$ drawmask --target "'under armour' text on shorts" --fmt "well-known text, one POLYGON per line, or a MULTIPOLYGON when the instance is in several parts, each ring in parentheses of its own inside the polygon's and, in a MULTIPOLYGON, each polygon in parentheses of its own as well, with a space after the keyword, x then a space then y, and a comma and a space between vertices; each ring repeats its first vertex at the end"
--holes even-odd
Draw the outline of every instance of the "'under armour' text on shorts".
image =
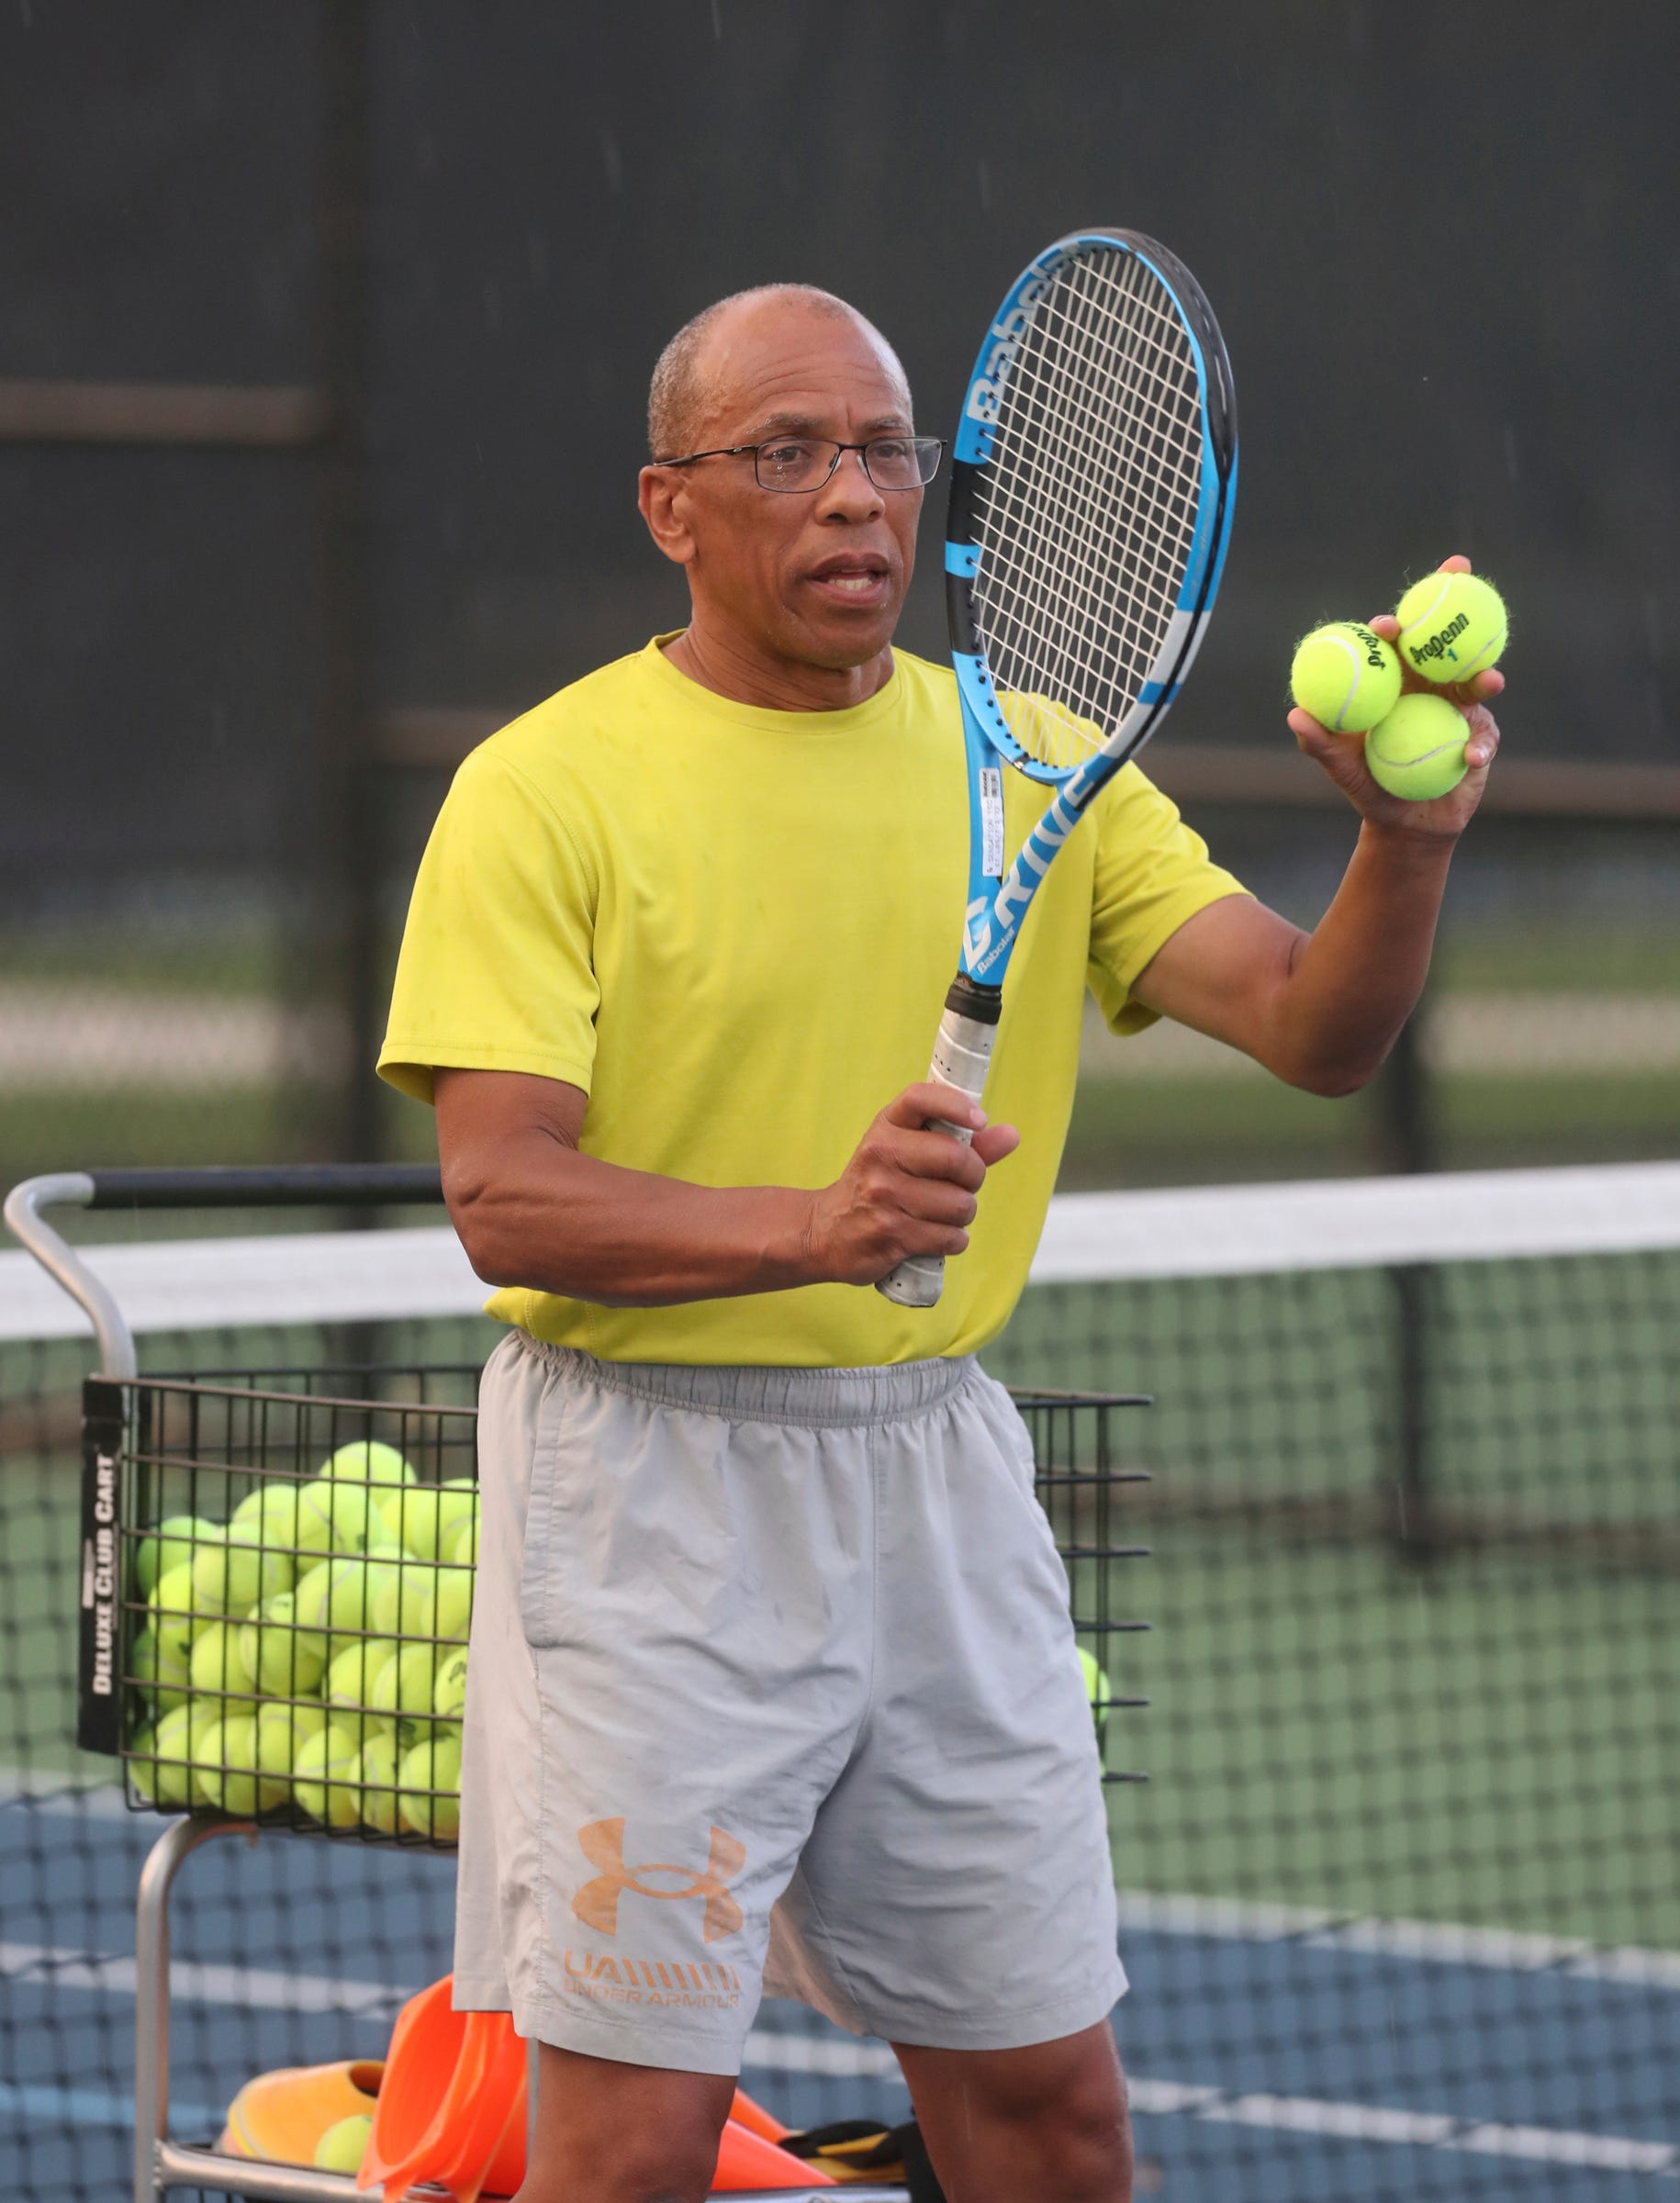
POLYGON ((995 2050, 1057 2039, 1103 2020, 1124 1988, 1095 1738, 1071 1636, 1065 1572, 1035 1494, 1028 1436, 1004 1392, 969 1359, 842 1370, 610 1365, 511 1333, 484 1372, 479 1436, 483 1518, 468 1665, 454 1985, 458 2008, 509 2009, 524 2037, 618 2061, 734 2075, 762 1992, 797 1996, 847 2029, 918 2045, 995 2050))

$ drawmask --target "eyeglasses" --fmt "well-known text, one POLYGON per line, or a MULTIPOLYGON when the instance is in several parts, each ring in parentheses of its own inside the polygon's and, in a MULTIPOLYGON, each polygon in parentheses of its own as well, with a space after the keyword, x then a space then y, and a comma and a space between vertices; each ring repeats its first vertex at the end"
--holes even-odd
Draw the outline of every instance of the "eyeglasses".
POLYGON ((657 462, 667 466, 687 466, 710 456, 753 456, 756 483, 767 490, 787 494, 813 494, 829 481, 846 452, 857 451, 870 482, 882 491, 906 491, 928 485, 937 473, 945 446, 943 438, 879 436, 857 444, 803 437, 779 437, 757 443, 719 448, 657 462))

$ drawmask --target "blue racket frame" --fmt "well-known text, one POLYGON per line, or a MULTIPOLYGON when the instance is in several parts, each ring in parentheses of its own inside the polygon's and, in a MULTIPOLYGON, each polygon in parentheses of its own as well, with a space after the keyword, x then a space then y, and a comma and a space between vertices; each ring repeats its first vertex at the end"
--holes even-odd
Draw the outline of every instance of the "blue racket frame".
POLYGON ((980 350, 965 395, 953 453, 953 475, 945 548, 947 611, 953 663, 959 692, 969 790, 969 876, 959 961, 962 978, 976 988, 1000 989, 1036 888, 1090 802, 1155 730, 1176 697, 1202 639, 1222 576, 1237 485, 1238 455, 1234 392, 1224 345, 1207 302, 1189 271, 1157 241, 1119 229, 1079 230, 1057 240, 1028 263, 1006 296, 980 350), (1196 365, 1202 416, 1201 493, 1192 546, 1166 646, 1159 658, 1162 677, 1147 683, 1126 718, 1103 746, 1069 771, 1047 766, 1025 753, 1011 732, 982 654, 972 599, 980 553, 971 525, 976 472, 991 456, 1002 385, 1036 307, 1058 269, 1092 249, 1125 252, 1143 263, 1174 299, 1189 333, 1196 365), (1006 872, 1002 865, 1001 783, 990 790, 982 777, 999 759, 1058 790, 1006 872))

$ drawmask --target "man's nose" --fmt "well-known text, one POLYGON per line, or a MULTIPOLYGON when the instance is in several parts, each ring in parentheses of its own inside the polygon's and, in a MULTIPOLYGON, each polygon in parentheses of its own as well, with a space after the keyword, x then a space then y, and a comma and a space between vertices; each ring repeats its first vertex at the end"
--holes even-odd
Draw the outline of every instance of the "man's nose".
POLYGON ((860 450, 842 451, 837 466, 819 495, 821 502, 825 508, 861 517, 881 510, 883 507, 882 495, 869 477, 864 464, 865 453, 860 450))

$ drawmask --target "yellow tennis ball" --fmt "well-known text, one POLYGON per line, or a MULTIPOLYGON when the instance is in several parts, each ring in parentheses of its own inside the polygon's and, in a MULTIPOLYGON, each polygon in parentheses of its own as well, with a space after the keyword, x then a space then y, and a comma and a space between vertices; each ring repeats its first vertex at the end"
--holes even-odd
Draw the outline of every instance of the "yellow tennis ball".
POLYGON ((133 1739, 127 1765, 129 1781, 140 1795, 164 1810, 183 1810, 193 1801, 192 1772, 186 1762, 186 1741, 184 1727, 165 1732, 166 1723, 185 1713, 185 1707, 178 1707, 153 1729, 142 1728, 133 1739))
POLYGON ((184 1560, 162 1573, 148 1598, 148 1624, 161 1648, 172 1658, 188 1658, 192 1645, 212 1617, 200 1607, 195 1588, 193 1563, 184 1560))
POLYGON ((430 1642, 403 1645, 395 1658, 386 1662, 375 1676, 367 1703, 374 1712, 392 1720, 430 1717, 433 1710, 437 1661, 435 1649, 430 1642))
POLYGON ((201 1763, 195 1766, 195 1777, 201 1797, 211 1806, 238 1817, 248 1817, 285 1797, 286 1785, 274 1778, 259 1779, 256 1721, 248 1713, 238 1712, 205 1731, 198 1748, 201 1763))
POLYGON ((355 1440, 339 1446, 318 1472, 323 1478, 341 1480, 365 1487, 412 1484, 418 1481, 414 1470, 397 1448, 381 1441, 355 1440))
POLYGON ((322 1475, 303 1487, 297 1498, 296 1544, 299 1550, 298 1568, 306 1570, 311 1558, 323 1559, 338 1553, 361 1553, 367 1544, 371 1515, 370 1496, 365 1487, 322 1475))
POLYGON ((355 1735, 358 1750, 374 1733, 394 1726, 394 1716, 374 1711, 371 1692, 384 1668, 396 1660, 399 1649, 392 1639, 357 1638, 343 1646, 331 1660, 323 1686, 323 1695, 332 1722, 355 1735))
POLYGON ((239 1644, 240 1626, 216 1621, 205 1628, 193 1644, 188 1672, 191 1691, 213 1698, 226 1694, 247 1694, 252 1691, 253 1679, 245 1665, 239 1644))
POLYGON ((476 1507, 471 1513, 453 1522, 441 1532, 439 1552, 440 1560, 472 1567, 476 1561, 480 1532, 480 1515, 476 1507))
POLYGON ((327 1664, 328 1639, 321 1630, 301 1627, 295 1593, 282 1593, 262 1603, 240 1627, 239 1647, 241 1663, 256 1691, 263 1695, 291 1698, 307 1697, 319 1688, 327 1664))
POLYGON ((296 1546, 298 1503, 303 1486, 293 1479, 275 1479, 263 1482, 235 1507, 228 1526, 229 1534, 254 1532, 263 1545, 285 1550, 296 1546))
POLYGON ((164 1639, 154 1627, 147 1627, 137 1632, 129 1649, 128 1672, 130 1680, 144 1690, 150 1702, 165 1714, 184 1704, 190 1681, 190 1642, 184 1646, 174 1635, 164 1639))
POLYGON ((357 1795, 347 1784, 356 1766, 361 1748, 359 1739, 337 1721, 330 1718, 325 1727, 305 1740, 294 1756, 292 1791, 297 1803, 313 1818, 326 1827, 343 1828, 355 1826, 360 1815, 357 1795))
POLYGON ((361 1825, 386 1834, 394 1833, 397 1824, 399 1751, 397 1739, 390 1731, 382 1731, 366 1740, 351 1770, 348 1784, 357 1797, 361 1825))
POLYGON ((454 1841, 458 1834, 460 1818, 461 1742, 457 1732, 448 1728, 414 1744, 404 1755, 399 1767, 398 1806, 403 1825, 435 1840, 454 1841))
POLYGON ((1094 1723, 1100 1737, 1104 1729, 1113 1693, 1109 1678, 1096 1659, 1081 1646, 1078 1652, 1079 1661, 1094 1723))
POLYGON ((192 1563, 192 1582, 201 1611, 213 1615, 245 1616, 255 1605, 292 1587, 296 1566, 290 1551, 263 1549, 261 1524, 249 1523, 230 1528, 227 1539, 199 1550, 192 1563))
POLYGON ((368 2114, 356 2114, 340 2119, 327 2129, 316 2145, 312 2162, 316 2168, 348 2174, 358 2173, 371 2136, 373 2120, 368 2114))
POLYGON ((1508 637, 1507 613, 1502 598, 1485 579, 1467 573, 1437 573, 1428 576, 1406 591, 1396 609, 1400 655, 1416 673, 1439 685, 1461 683, 1498 663, 1508 637))
POLYGON ((442 1529, 442 1493, 438 1487, 415 1484, 399 1486, 377 1493, 375 1504, 386 1536, 410 1554, 426 1560, 436 1560, 442 1529))
POLYGON ((464 1717, 466 1690, 467 1655, 465 1649, 447 1651, 438 1665, 431 1710, 442 1720, 458 1720, 464 1717))
POLYGON ((185 1808, 194 1801, 196 1790, 196 1774, 199 1765, 207 1764, 202 1747, 204 1738, 220 1724, 221 1707, 218 1701, 190 1701, 172 1710, 158 1723, 155 1735, 159 1769, 158 1803, 185 1808))
POLYGON ((177 1515, 166 1518, 139 1539, 134 1551, 133 1574, 135 1595, 148 1599, 162 1576, 171 1569, 183 1563, 190 1564, 197 1549, 218 1540, 224 1534, 221 1526, 204 1518, 177 1515))
POLYGON ((1444 698, 1417 692, 1403 698, 1393 712, 1365 738, 1365 760, 1374 780, 1389 793, 1408 800, 1429 800, 1448 793, 1465 777, 1465 750, 1470 730, 1463 714, 1444 698))
POLYGON ((1305 637, 1298 646, 1290 670, 1293 700, 1333 732, 1367 732, 1392 710, 1400 695, 1403 677, 1400 660, 1394 647, 1368 628, 1351 621, 1323 626, 1305 637))
POLYGON ((260 1707, 255 1717, 256 1763, 260 1772, 280 1785, 279 1795, 264 1801, 268 1803, 280 1803, 290 1791, 297 1757, 306 1743, 327 1728, 327 1712, 320 1705, 306 1702, 296 1703, 274 1699, 260 1707))

